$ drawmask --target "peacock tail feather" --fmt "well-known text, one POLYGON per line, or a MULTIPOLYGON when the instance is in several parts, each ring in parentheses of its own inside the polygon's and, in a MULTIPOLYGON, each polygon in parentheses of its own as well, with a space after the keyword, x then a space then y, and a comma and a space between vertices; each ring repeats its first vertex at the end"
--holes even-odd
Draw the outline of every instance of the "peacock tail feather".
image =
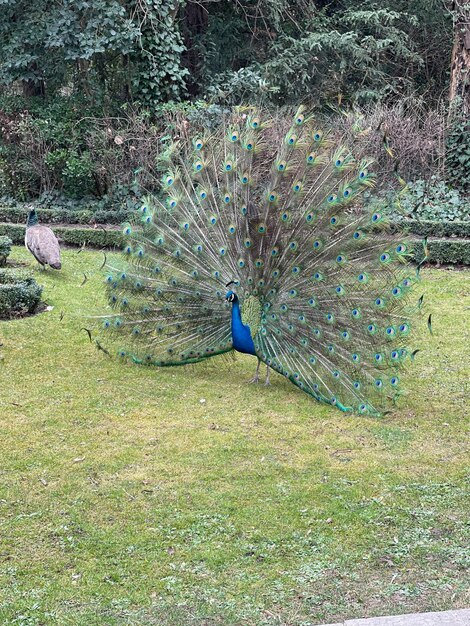
POLYGON ((279 140, 280 128, 254 108, 236 109, 216 132, 176 140, 165 153, 167 171, 162 180, 164 199, 149 196, 132 222, 126 225, 125 268, 111 267, 106 280, 112 309, 100 322, 104 330, 119 337, 121 357, 160 366, 193 363, 233 350, 230 304, 225 300, 226 284, 233 280, 241 305, 243 323, 249 326, 258 358, 315 398, 346 410, 377 415, 400 395, 402 372, 412 355, 409 341, 417 308, 412 296, 418 277, 408 263, 411 245, 387 230, 387 217, 379 211, 364 210, 361 194, 376 183, 372 161, 355 155, 346 145, 338 145, 333 136, 316 125, 315 119, 300 107, 279 140))

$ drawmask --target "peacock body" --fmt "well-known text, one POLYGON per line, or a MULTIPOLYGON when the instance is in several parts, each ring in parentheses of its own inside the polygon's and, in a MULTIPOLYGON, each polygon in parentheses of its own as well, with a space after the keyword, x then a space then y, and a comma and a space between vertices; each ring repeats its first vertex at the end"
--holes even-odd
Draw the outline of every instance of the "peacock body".
POLYGON ((52 268, 57 270, 61 269, 61 259, 59 243, 54 233, 49 227, 39 224, 38 217, 35 208, 29 212, 26 226, 25 241, 25 246, 43 268, 48 265, 52 268))
POLYGON ((287 130, 261 118, 256 109, 236 110, 217 132, 184 138, 172 144, 165 155, 168 170, 163 179, 165 198, 148 197, 134 222, 126 225, 125 267, 110 267, 106 278, 112 310, 100 320, 105 332, 119 336, 119 354, 141 363, 170 366, 193 363, 234 350, 252 355, 276 371, 316 399, 344 409, 377 415, 400 394, 400 375, 411 355, 408 343, 416 307, 409 299, 418 278, 408 263, 409 245, 392 233, 383 234, 388 220, 380 211, 368 212, 362 208, 361 193, 375 184, 371 160, 354 157, 352 152, 316 126, 315 120, 300 107, 287 130))

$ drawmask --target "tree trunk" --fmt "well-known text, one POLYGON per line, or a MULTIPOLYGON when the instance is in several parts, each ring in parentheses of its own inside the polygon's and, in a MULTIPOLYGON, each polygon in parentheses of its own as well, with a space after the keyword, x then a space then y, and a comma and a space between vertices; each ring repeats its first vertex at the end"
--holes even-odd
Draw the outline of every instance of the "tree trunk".
POLYGON ((468 118, 470 115, 470 0, 455 0, 453 6, 455 13, 454 45, 453 46, 451 62, 451 76, 449 97, 450 107, 450 114, 452 118, 461 117, 468 118))
MULTIPOLYGON (((22 80, 22 89, 24 97, 45 97, 45 83, 41 78, 37 77, 38 78, 33 78, 22 80)), ((34 61, 29 68, 30 72, 37 75, 39 74, 37 65, 34 61)))
POLYGON ((188 2, 184 7, 182 26, 183 41, 186 48, 182 56, 184 66, 188 69, 189 73, 187 84, 188 93, 193 97, 197 96, 200 91, 199 78, 200 65, 201 61, 200 56, 200 52, 195 48, 195 44, 198 38, 202 36, 208 25, 208 11, 206 7, 201 4, 193 2, 188 2))

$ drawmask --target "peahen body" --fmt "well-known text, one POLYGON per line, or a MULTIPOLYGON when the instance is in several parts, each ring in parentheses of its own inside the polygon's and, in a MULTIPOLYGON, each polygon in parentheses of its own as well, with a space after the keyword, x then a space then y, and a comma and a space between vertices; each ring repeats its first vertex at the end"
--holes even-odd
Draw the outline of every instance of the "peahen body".
POLYGON ((40 264, 44 268, 47 264, 52 268, 57 270, 61 269, 61 260, 60 247, 57 238, 53 232, 49 227, 39 224, 38 217, 35 208, 29 212, 26 226, 25 243, 26 247, 40 264))
POLYGON ((289 128, 281 129, 260 117, 256 109, 236 110, 218 132, 184 139, 171 145, 166 155, 168 170, 163 179, 165 199, 148 198, 133 223, 126 226, 125 268, 111 267, 107 280, 112 311, 101 319, 104 330, 119 336, 119 354, 138 362, 164 366, 191 364, 234 350, 258 357, 257 382, 260 361, 284 376, 312 397, 343 409, 378 415, 400 392, 400 371, 411 357, 408 342, 415 307, 408 299, 418 278, 407 263, 409 244, 383 230, 388 221, 379 211, 367 212, 362 208, 361 194, 375 183, 371 160, 356 158, 346 146, 338 145, 317 127, 313 118, 298 110, 289 128))

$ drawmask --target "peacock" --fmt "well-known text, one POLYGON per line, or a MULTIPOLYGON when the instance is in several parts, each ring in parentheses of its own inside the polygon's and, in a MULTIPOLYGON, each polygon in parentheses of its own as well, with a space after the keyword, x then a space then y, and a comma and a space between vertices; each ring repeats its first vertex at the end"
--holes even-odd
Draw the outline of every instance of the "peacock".
POLYGON ((258 382, 261 362, 267 367, 266 384, 271 368, 315 399, 343 410, 380 416, 400 396, 402 371, 413 356, 409 343, 418 306, 411 296, 420 277, 410 264, 410 244, 389 228, 385 212, 365 208, 362 194, 376 183, 373 160, 355 154, 331 132, 322 130, 311 113, 301 106, 285 127, 256 108, 234 108, 216 131, 185 132, 168 146, 164 154, 163 196, 148 196, 124 230, 126 240, 123 263, 109 264, 106 279, 110 308, 98 320, 104 335, 112 334, 119 356, 137 363, 166 367, 192 364, 235 350, 258 358, 254 382, 258 382))
POLYGON ((43 268, 48 265, 52 268, 57 270, 61 270, 61 256, 59 243, 54 233, 49 227, 39 224, 37 213, 33 208, 29 213, 26 225, 25 242, 25 246, 43 268))

